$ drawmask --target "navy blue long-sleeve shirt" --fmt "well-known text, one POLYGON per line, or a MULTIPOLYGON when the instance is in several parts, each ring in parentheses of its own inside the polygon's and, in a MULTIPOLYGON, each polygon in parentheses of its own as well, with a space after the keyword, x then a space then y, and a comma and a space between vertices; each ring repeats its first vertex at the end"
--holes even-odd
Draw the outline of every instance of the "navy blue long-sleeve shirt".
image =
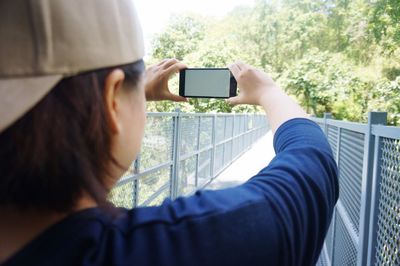
POLYGON ((276 156, 269 165, 245 183, 234 188, 212 191, 202 190, 189 197, 182 197, 173 201, 165 200, 161 206, 138 208, 131 210, 121 210, 121 214, 115 219, 99 208, 88 209, 73 214, 49 228, 6 262, 6 266, 17 265, 169 265, 173 266, 184 265, 314 265, 317 261, 338 195, 338 186, 336 165, 329 145, 318 125, 308 119, 292 119, 279 127, 274 138, 274 145, 276 156))

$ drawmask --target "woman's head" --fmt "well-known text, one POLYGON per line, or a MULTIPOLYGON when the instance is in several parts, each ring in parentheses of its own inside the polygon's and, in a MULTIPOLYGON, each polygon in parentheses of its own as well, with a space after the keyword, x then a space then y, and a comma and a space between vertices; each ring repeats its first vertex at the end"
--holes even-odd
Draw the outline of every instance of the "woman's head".
POLYGON ((106 191, 134 158, 139 149, 145 118, 145 102, 142 82, 144 47, 141 29, 131 0, 86 0, 22 1, 6 0, 0 3, 0 74, 0 206, 13 206, 23 208, 37 208, 61 211, 71 210, 82 193, 87 193, 99 203, 103 204, 106 191))
POLYGON ((143 87, 141 80, 143 69, 143 60, 132 64, 88 72, 61 80, 54 89, 30 111, 9 128, 0 134, 0 205, 22 208, 40 208, 61 211, 69 211, 85 191, 99 203, 104 203, 105 193, 132 161, 138 152, 145 122, 145 103, 143 87))

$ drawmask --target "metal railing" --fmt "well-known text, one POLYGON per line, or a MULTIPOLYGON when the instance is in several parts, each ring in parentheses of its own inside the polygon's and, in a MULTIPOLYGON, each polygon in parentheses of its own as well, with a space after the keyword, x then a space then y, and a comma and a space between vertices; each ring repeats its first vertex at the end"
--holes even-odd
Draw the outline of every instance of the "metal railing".
POLYGON ((205 186, 251 146, 256 141, 266 133, 268 129, 266 117, 260 114, 219 114, 187 113, 176 112, 172 113, 148 113, 145 133, 140 154, 136 160, 109 194, 109 198, 115 205, 128 208, 142 206, 159 205, 166 197, 175 198, 181 195, 187 195, 205 186))
POLYGON ((353 123, 333 120, 329 114, 325 114, 324 119, 314 118, 324 131, 329 141, 338 166, 340 191, 339 199, 334 212, 332 222, 328 231, 318 265, 400 265, 400 128, 386 126, 387 113, 373 112, 369 114, 368 124, 353 123))

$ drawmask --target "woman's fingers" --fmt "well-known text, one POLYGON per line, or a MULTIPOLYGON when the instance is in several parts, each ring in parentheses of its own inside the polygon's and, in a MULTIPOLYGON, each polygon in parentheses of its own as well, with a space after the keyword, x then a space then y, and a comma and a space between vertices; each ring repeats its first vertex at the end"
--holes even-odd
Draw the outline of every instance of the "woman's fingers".
POLYGON ((240 70, 237 64, 233 63, 235 64, 232 64, 228 67, 232 73, 235 78, 237 79, 239 76, 240 70))
POLYGON ((182 69, 188 68, 187 67, 184 63, 177 61, 176 63, 169 65, 170 66, 163 71, 166 76, 168 76, 168 77, 182 69))
POLYGON ((177 95, 170 93, 167 97, 169 98, 167 99, 173 101, 178 102, 188 102, 187 98, 177 95))
POLYGON ((245 70, 250 67, 249 66, 249 65, 246 64, 239 60, 235 62, 235 63, 241 71, 245 70))
POLYGON ((171 75, 177 72, 181 69, 187 68, 187 66, 176 59, 166 59, 155 65, 151 66, 147 69, 146 78, 146 82, 145 86, 146 90, 146 96, 147 100, 159 101, 160 100, 168 100, 180 102, 186 102, 187 98, 172 94, 169 89, 168 85, 168 81, 171 75))
POLYGON ((232 97, 227 99, 226 102, 229 104, 234 106, 242 103, 242 99, 240 98, 242 98, 239 94, 238 96, 232 97))
POLYGON ((164 62, 160 65, 162 69, 166 69, 170 67, 170 66, 175 64, 180 62, 177 59, 173 58, 171 59, 166 59, 165 62, 164 62))
POLYGON ((156 66, 160 66, 167 62, 167 61, 171 59, 164 59, 157 64, 156 65, 156 66))

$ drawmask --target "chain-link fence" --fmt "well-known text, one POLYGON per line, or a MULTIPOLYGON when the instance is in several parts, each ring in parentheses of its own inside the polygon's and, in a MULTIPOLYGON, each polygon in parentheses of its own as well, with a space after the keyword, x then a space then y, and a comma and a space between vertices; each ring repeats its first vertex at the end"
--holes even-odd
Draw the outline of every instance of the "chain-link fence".
POLYGON ((136 206, 142 206, 159 205, 166 197, 175 198, 181 195, 187 195, 203 187, 219 174, 254 143, 267 132, 268 128, 265 115, 257 114, 195 114, 175 112, 176 113, 148 113, 145 133, 140 154, 137 159, 123 176, 111 192, 109 198, 115 205, 128 208, 132 208, 136 206))
POLYGON ((368 124, 353 123, 334 120, 327 113, 323 119, 314 118, 324 131, 329 141, 338 166, 340 191, 339 200, 336 206, 331 224, 328 231, 321 256, 317 265, 400 265, 400 128, 386 126, 386 113, 369 113, 369 120, 368 124))

